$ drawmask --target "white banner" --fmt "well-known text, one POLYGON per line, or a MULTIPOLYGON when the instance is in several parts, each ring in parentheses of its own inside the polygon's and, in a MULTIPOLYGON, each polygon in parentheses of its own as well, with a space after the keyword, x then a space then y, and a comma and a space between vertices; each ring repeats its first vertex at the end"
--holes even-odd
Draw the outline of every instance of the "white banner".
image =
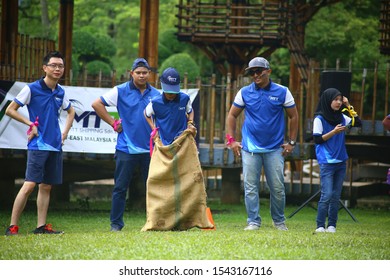
MULTIPOLYGON (((113 154, 115 149, 117 134, 112 127, 98 117, 93 109, 91 105, 94 100, 98 98, 109 90, 109 88, 75 87, 69 86, 64 86, 67 94, 72 103, 76 113, 73 125, 69 132, 68 137, 63 147, 64 152, 94 153, 113 154)), ((19 92, 26 84, 22 82, 15 82, 11 88, 5 93, 3 89, 1 93, 6 94, 0 105, 0 110, 2 113, 0 116, 0 148, 13 149, 27 149, 27 137, 26 132, 29 127, 3 114, 9 103, 16 97, 19 92)), ((181 91, 190 95, 192 103, 198 93, 198 89, 189 89, 181 91)), ((66 120, 67 112, 63 111, 60 118, 60 127, 63 128, 66 120)), ((106 107, 108 112, 113 116, 117 118, 117 111, 115 107, 106 107)), ((28 117, 27 105, 17 110, 25 116, 28 117)))

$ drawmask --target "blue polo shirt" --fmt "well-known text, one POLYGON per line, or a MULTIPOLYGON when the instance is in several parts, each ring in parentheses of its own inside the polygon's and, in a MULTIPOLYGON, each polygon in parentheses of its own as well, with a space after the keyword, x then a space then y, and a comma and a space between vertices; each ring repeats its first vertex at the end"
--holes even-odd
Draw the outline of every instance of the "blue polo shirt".
POLYGON ((149 153, 149 141, 151 130, 143 115, 143 111, 152 98, 160 95, 159 91, 147 83, 147 87, 143 93, 135 86, 132 80, 129 81, 114 87, 108 92, 101 97, 102 102, 107 106, 116 106, 120 119, 121 117, 123 131, 118 134, 116 149, 129 154, 134 154, 149 153))
POLYGON ((254 82, 249 85, 242 88, 236 95, 233 105, 239 108, 245 109, 245 118, 242 129, 242 142, 243 150, 254 153, 269 152, 280 148, 284 141, 285 124, 284 109, 295 107, 294 99, 288 88, 270 81, 266 88, 258 88, 254 82))
POLYGON ((164 93, 153 99, 151 103, 149 103, 145 110, 146 116, 150 118, 153 114, 155 121, 155 126, 159 128, 159 134, 163 145, 168 145, 172 143, 175 139, 177 137, 181 135, 183 131, 187 129, 187 114, 192 113, 192 107, 190 98, 187 94, 180 92, 175 99, 171 100, 171 101, 165 98, 164 93))
POLYGON ((59 119, 61 110, 68 110, 71 106, 70 102, 65 93, 65 89, 58 84, 54 90, 50 89, 44 82, 43 77, 41 79, 26 85, 15 98, 14 101, 22 107, 27 104, 27 107, 30 121, 35 122, 37 116, 38 118, 38 136, 33 138, 27 145, 28 150, 58 151, 62 151, 62 135, 59 124, 59 119))
MULTIPOLYGON (((345 161, 349 158, 348 157, 345 145, 345 133, 338 133, 330 138, 326 141, 320 144, 315 144, 315 148, 317 160, 319 164, 330 163, 337 163, 345 161)), ((313 136, 321 136, 328 133, 336 127, 327 122, 321 115, 315 117, 313 124, 313 136)), ((342 125, 344 126, 351 122, 351 118, 343 114, 343 118, 342 125)))

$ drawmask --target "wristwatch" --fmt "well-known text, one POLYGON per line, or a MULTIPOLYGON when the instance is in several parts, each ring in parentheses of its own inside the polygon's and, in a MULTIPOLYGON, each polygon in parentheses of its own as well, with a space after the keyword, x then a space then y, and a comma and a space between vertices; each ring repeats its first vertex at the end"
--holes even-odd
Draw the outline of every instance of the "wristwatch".
POLYGON ((296 145, 296 142, 294 140, 290 140, 288 143, 289 145, 294 146, 296 145))

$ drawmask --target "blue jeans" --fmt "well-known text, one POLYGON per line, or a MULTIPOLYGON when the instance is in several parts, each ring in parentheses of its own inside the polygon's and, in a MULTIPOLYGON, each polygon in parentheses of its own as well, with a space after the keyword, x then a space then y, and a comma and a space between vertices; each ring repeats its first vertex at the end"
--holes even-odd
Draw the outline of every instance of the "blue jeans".
POLYGON ((285 197, 284 174, 284 158, 282 155, 282 148, 275 151, 266 153, 250 153, 242 150, 243 175, 244 179, 245 203, 248 217, 247 220, 247 224, 261 225, 259 193, 260 182, 260 178, 262 167, 264 167, 265 176, 270 190, 270 208, 271 216, 275 224, 280 224, 285 222, 284 210, 285 208, 285 197))
POLYGON ((325 227, 326 218, 328 215, 328 226, 332 226, 336 227, 338 216, 339 206, 339 202, 341 195, 343 183, 345 177, 346 171, 346 162, 342 162, 340 163, 324 164, 320 164, 321 197, 318 203, 317 220, 317 227, 325 227))
POLYGON ((126 204, 126 196, 129 185, 138 166, 140 167, 145 186, 146 188, 146 183, 148 174, 150 161, 150 157, 149 153, 137 154, 129 154, 116 150, 115 157, 116 162, 116 166, 114 175, 115 185, 112 194, 112 204, 110 216, 111 223, 111 227, 114 227, 120 229, 124 228, 123 215, 125 210, 126 204))

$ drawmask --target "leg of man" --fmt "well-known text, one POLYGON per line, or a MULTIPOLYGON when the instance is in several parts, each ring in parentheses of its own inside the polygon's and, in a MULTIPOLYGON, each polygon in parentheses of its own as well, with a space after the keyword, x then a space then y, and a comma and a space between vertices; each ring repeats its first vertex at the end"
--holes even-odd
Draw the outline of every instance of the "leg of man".
POLYGON ((150 155, 148 154, 141 154, 139 155, 140 159, 141 171, 142 176, 145 186, 147 181, 149 169, 150 163, 150 155))
POLYGON ((285 207, 285 199, 284 172, 284 158, 282 154, 282 149, 278 149, 278 150, 271 152, 263 154, 264 162, 264 170, 267 182, 270 189, 270 208, 271 216, 275 225, 281 224, 285 222, 285 217, 284 213, 285 207))
POLYGON ((47 184, 41 183, 40 185, 39 183, 39 188, 37 198, 37 216, 38 214, 37 223, 37 228, 42 226, 46 224, 47 215, 50 199, 50 195, 52 186, 47 184))
POLYGON ((117 150, 115 155, 116 161, 116 167, 114 177, 115 181, 115 185, 112 194, 112 204, 110 217, 111 223, 111 230, 119 231, 123 228, 124 224, 123 219, 123 215, 125 210, 126 202, 126 197, 127 191, 135 169, 138 163, 135 157, 137 155, 131 155, 117 150))
POLYGON ((63 172, 63 156, 62 151, 57 152, 49 151, 47 156, 46 161, 44 165, 43 175, 43 179, 41 184, 39 184, 39 188, 37 198, 37 228, 46 225, 48 208, 49 208, 50 198, 52 186, 62 184, 63 172))
POLYGON ((257 154, 249 153, 243 150, 242 151, 242 159, 244 183, 245 197, 245 202, 247 214, 248 215, 247 222, 248 225, 255 225, 260 226, 261 224, 259 195, 260 177, 262 166, 262 162, 261 155, 257 154))
POLYGON ((23 185, 19 191, 15 199, 13 206, 11 217, 11 225, 18 225, 19 219, 24 209, 29 196, 33 191, 36 184, 37 183, 33 182, 25 181, 23 185))

